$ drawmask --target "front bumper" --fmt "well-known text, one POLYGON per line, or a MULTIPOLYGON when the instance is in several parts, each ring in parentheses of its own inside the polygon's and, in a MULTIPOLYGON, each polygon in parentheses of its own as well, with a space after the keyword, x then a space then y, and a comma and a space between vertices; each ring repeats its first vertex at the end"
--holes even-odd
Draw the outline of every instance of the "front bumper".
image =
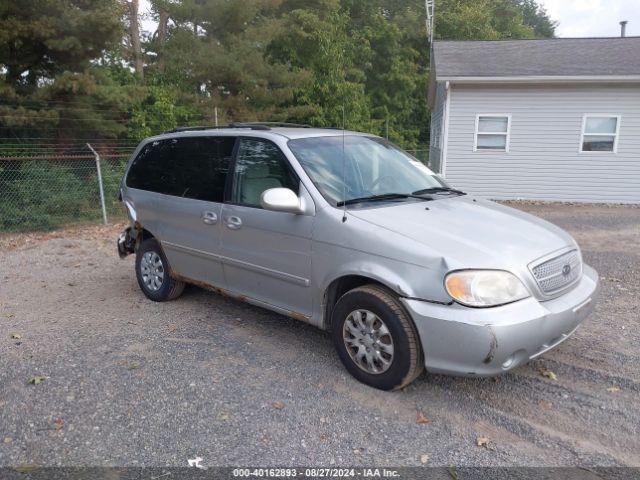
POLYGON ((468 308, 457 304, 443 305, 410 299, 401 299, 416 324, 421 341, 427 370, 431 372, 467 376, 491 376, 500 374, 519 366, 553 348, 569 337, 593 310, 599 288, 598 273, 585 264, 583 278, 571 291, 555 299, 541 302, 532 297, 505 306, 481 309, 468 308))

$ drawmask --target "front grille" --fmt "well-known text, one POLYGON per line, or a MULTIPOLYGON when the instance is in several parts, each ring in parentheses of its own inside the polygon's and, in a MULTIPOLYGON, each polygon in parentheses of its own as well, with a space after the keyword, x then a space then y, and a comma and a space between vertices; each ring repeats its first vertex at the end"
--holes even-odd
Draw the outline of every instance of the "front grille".
POLYGON ((569 286, 581 277, 582 271, 582 264, 580 254, 576 249, 546 261, 532 268, 532 272, 540 288, 544 293, 549 294, 559 291, 569 286))

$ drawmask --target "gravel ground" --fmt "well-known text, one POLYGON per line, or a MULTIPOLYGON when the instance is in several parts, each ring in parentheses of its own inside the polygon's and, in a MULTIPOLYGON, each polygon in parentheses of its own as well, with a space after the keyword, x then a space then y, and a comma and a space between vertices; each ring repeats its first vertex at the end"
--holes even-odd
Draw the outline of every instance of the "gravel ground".
POLYGON ((351 465, 417 466, 424 462, 440 466, 640 466, 640 334, 638 330, 640 303, 640 208, 623 207, 519 204, 519 208, 535 213, 569 230, 582 246, 586 260, 603 276, 601 299, 596 311, 571 339, 539 359, 498 379, 466 379, 424 374, 405 390, 393 393, 377 391, 356 382, 343 370, 327 334, 305 324, 192 287, 177 301, 159 305, 146 300, 136 285, 132 257, 119 261, 113 243, 120 226, 70 230, 53 234, 0 237, 0 465, 186 466, 187 459, 201 456, 205 466, 254 465, 351 465), (539 374, 543 366, 558 375, 555 381, 539 374), (27 383, 35 376, 47 377, 36 386, 27 383), (477 446, 479 436, 489 439, 485 446, 477 446))

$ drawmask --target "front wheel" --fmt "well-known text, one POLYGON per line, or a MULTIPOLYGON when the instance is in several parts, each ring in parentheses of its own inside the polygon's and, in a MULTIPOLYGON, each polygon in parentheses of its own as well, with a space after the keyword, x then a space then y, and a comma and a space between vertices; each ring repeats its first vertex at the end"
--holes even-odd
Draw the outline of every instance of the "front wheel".
POLYGON ((181 295, 185 287, 184 283, 171 278, 169 264, 157 240, 150 238, 141 243, 136 253, 136 258, 135 267, 137 280, 141 290, 150 299, 157 302, 161 302, 175 299, 181 295))
POLYGON ((342 362, 350 373, 358 380, 373 387, 384 390, 393 390, 401 388, 412 382, 423 371, 423 354, 415 327, 396 297, 381 287, 373 285, 367 285, 350 291, 341 297, 334 308, 332 318, 332 333, 333 341, 342 362))

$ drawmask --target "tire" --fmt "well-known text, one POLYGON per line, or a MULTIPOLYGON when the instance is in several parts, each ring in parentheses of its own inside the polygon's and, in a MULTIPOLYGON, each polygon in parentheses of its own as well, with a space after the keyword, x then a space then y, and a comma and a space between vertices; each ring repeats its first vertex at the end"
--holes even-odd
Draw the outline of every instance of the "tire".
POLYGON ((402 388, 418 377, 424 368, 423 355, 418 335, 414 325, 397 298, 385 289, 375 285, 366 285, 349 291, 338 300, 332 315, 332 336, 334 345, 344 366, 358 381, 382 390, 394 390, 402 388), (372 336, 362 334, 363 331, 373 332, 372 336), (374 325, 367 329, 367 324, 374 325), (364 330, 357 327, 364 325, 364 330), (354 333, 354 325, 358 331, 354 333))
POLYGON ((151 238, 142 242, 137 250, 136 255, 135 270, 138 283, 140 288, 147 298, 153 301, 160 302, 173 300, 179 297, 183 292, 185 285, 184 283, 171 278, 169 264, 159 243, 155 239, 151 238))

